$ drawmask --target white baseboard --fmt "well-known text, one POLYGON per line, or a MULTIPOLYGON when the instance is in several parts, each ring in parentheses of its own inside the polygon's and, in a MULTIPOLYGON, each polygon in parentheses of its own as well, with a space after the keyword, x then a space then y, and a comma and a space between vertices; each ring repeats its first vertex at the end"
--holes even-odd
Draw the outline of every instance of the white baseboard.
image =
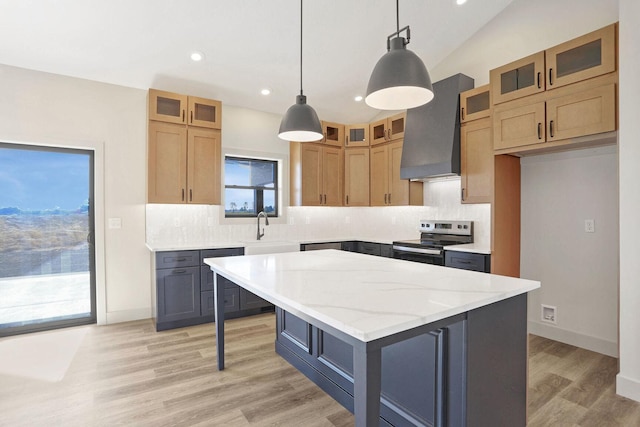
POLYGON ((618 343, 560 328, 532 321, 528 321, 528 332, 535 335, 572 345, 613 357, 618 357, 618 343))
POLYGON ((636 380, 626 377, 619 373, 616 378, 616 393, 624 397, 640 402, 640 382, 636 380))
POLYGON ((150 308, 139 308, 141 309, 125 310, 110 312, 106 312, 106 324, 112 324, 131 321, 137 320, 148 319, 152 317, 150 308))

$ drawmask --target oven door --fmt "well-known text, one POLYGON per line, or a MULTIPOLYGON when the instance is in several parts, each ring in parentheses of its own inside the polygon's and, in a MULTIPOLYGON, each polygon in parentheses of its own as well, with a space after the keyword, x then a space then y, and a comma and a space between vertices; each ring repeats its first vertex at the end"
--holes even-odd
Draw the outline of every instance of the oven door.
POLYGON ((444 253, 442 250, 435 248, 420 248, 398 245, 393 245, 393 258, 423 263, 438 265, 444 265, 444 253))

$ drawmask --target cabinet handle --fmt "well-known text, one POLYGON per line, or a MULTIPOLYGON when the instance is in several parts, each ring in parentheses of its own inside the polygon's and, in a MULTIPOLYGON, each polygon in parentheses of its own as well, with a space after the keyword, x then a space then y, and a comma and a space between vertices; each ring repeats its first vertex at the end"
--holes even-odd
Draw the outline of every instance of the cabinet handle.
POLYGON ((192 189, 190 189, 189 192, 189 201, 193 201, 192 193, 192 189))
POLYGON ((193 111, 191 111, 190 114, 190 123, 193 123, 193 111))
POLYGON ((185 111, 183 108, 182 113, 182 122, 185 122, 185 111))
POLYGON ((388 203, 391 204, 391 198, 392 194, 390 193, 389 192, 388 203))
POLYGON ((550 86, 553 85, 552 76, 552 70, 554 69, 550 68, 549 69, 549 84, 550 86))
POLYGON ((541 72, 538 72, 537 75, 537 86, 539 90, 541 87, 541 72))
POLYGON ((321 193, 320 196, 319 195, 320 198, 319 203, 321 206, 323 198, 322 194, 321 193))
POLYGON ((324 132, 324 142, 327 142, 327 132, 324 132))
POLYGON ((463 121, 465 117, 464 118, 465 114, 465 109, 463 106, 461 109, 461 117, 463 121))
POLYGON ((177 262, 182 262, 186 261, 186 258, 182 257, 184 258, 180 258, 174 260, 177 262))
POLYGON ((384 198, 384 203, 386 206, 387 202, 387 193, 385 193, 384 198))
POLYGON ((324 203, 326 206, 326 193, 324 196, 324 203))
POLYGON ((345 145, 348 145, 349 143, 349 137, 347 134, 346 138, 346 142, 345 145))
POLYGON ((387 132, 387 139, 390 140, 391 140, 391 129, 388 129, 387 132))
POLYGON ((349 202, 349 197, 350 196, 346 195, 346 203, 348 206, 349 202))
POLYGON ((461 199, 462 201, 466 200, 464 198, 464 188, 462 188, 461 191, 461 199))
POLYGON ((554 126, 554 122, 552 119, 549 124, 550 136, 550 137, 554 137, 554 129, 552 128, 554 128, 553 124, 554 126))
POLYGON ((173 270, 172 273, 175 274, 182 274, 186 273, 186 270, 182 269, 183 270, 173 270))
POLYGON ((180 200, 185 201, 185 190, 183 187, 182 192, 182 199, 180 200))
POLYGON ((538 130, 537 128, 538 134, 538 139, 542 139, 541 131, 542 129, 542 125, 539 121, 538 126, 538 130))

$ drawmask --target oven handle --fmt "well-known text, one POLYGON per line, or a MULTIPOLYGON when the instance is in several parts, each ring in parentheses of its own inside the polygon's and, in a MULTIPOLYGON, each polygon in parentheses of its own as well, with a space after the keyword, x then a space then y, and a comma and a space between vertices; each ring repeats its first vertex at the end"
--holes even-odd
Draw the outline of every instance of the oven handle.
POLYGON ((412 253, 426 254, 433 255, 441 255, 442 251, 438 249, 429 249, 417 248, 395 245, 393 245, 393 250, 412 253))

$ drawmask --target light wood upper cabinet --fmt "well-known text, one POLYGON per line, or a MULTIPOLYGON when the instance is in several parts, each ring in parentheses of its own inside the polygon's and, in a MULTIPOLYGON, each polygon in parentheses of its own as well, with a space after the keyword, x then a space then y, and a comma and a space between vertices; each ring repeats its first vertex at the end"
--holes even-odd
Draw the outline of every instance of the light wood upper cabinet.
POLYGON ((403 140, 370 148, 370 202, 371 206, 388 206, 423 205, 423 183, 400 179, 400 163, 402 155, 402 150, 403 140))
POLYGON ((221 129, 221 113, 222 107, 220 101, 183 95, 154 89, 149 89, 149 120, 203 127, 217 129, 221 129))
POLYGON ((369 148, 351 148, 346 150, 344 154, 345 168, 345 206, 369 206, 369 200, 370 194, 369 190, 370 178, 370 152, 369 148))
POLYGON ((188 193, 186 196, 188 203, 205 204, 221 204, 221 177, 219 164, 222 165, 221 152, 221 144, 220 131, 216 129, 210 129, 188 128, 187 133, 187 183, 188 193))
POLYGON ((220 101, 213 100, 189 96, 188 98, 189 122, 188 121, 189 126, 196 126, 217 129, 221 129, 221 118, 222 106, 220 101))
POLYGON ((494 162, 492 131, 492 122, 490 118, 486 118, 461 125, 461 171, 462 203, 490 203, 492 199, 492 194, 493 160, 494 162))
POLYGON ((516 101, 511 102, 494 107, 493 117, 494 149, 498 150, 500 149, 516 147, 545 142, 546 138, 545 102, 543 101, 518 106, 511 104, 516 101))
POLYGON ((491 92, 490 85, 488 84, 460 93, 460 119, 461 123, 465 123, 471 121, 483 118, 489 117, 491 112, 491 92))
POLYGON ((546 62, 547 89, 551 89, 616 71, 616 23, 546 50, 545 54, 546 62))
POLYGON ((186 127, 178 125, 158 122, 149 122, 148 149, 148 203, 185 203, 185 197, 187 174, 187 132, 186 127))
POLYGON ((616 130, 616 93, 614 84, 607 85, 562 96, 548 100, 546 104, 547 124, 547 141, 561 140, 586 135, 616 130))
POLYGON ((290 202, 292 206, 341 206, 343 194, 343 150, 340 148, 311 143, 290 142, 291 175, 290 180, 290 202))
MULTIPOLYGON (((528 150, 536 147, 526 147, 550 143, 555 146, 570 145, 573 138, 613 131, 617 129, 616 86, 617 77, 613 73, 560 88, 532 97, 508 102, 494 107, 493 116, 494 150, 507 150, 524 146, 528 150)), ((513 150, 501 152, 516 152, 513 150)))
POLYGON ((149 122, 148 179, 148 203, 181 203, 220 204, 220 174, 221 150, 220 131, 207 129, 189 129, 180 125, 157 122, 149 122))
POLYGON ((363 124, 353 124, 345 126, 345 147, 368 147, 370 144, 369 138, 370 132, 370 127, 368 122, 363 124))
POLYGON ((339 147, 343 147, 345 142, 345 126, 342 124, 335 123, 324 121, 322 121, 322 127, 323 137, 322 142, 328 145, 331 145, 339 147))
POLYGON ((221 124, 221 102, 151 89, 148 98, 149 105, 148 142, 148 203, 180 203, 221 204, 221 133, 219 129, 221 124))
POLYGON ((149 119, 159 121, 170 123, 186 124, 188 98, 187 96, 153 89, 149 89, 148 101, 149 111, 149 119))
POLYGON ((545 91, 545 52, 543 51, 518 60, 490 71, 491 98, 494 104, 498 104, 522 97, 545 91))
POLYGON ((370 124, 370 136, 371 138, 370 145, 375 145, 387 142, 403 139, 404 137, 406 117, 406 111, 377 121, 370 124))

